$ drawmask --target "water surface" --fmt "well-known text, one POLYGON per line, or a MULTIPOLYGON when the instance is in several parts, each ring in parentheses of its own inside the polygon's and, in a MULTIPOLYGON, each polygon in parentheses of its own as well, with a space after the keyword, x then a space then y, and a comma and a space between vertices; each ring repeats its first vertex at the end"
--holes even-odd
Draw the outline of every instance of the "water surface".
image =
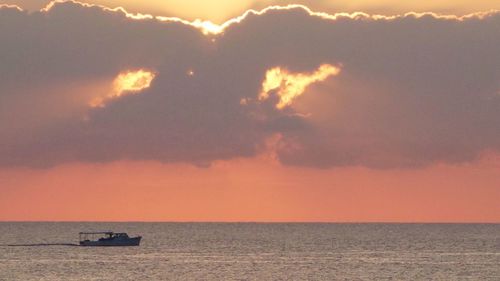
POLYGON ((214 223, 0 223, 0 280, 500 280, 500 224, 306 224, 214 223), (141 247, 99 248, 62 246, 28 247, 7 247, 6 244, 53 243, 78 243, 78 232, 98 230, 124 231, 132 235, 143 235, 141 247))

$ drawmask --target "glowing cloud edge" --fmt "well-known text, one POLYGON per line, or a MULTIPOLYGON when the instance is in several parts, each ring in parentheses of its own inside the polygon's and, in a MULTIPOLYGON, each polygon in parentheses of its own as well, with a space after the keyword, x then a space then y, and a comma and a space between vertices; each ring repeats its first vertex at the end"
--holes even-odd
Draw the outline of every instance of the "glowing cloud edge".
MULTIPOLYGON (((80 5, 84 7, 98 7, 105 11, 116 12, 122 13, 128 18, 136 20, 156 20, 162 22, 176 22, 191 26, 199 30, 206 35, 216 35, 223 34, 226 29, 230 26, 241 22, 250 15, 262 15, 273 10, 279 10, 302 9, 312 16, 318 17, 329 20, 335 20, 342 18, 369 20, 395 20, 407 17, 422 18, 420 17, 430 16, 436 19, 463 21, 470 19, 482 19, 487 17, 500 11, 495 9, 489 11, 472 13, 462 16, 450 15, 446 15, 430 12, 419 13, 415 12, 411 12, 391 16, 379 15, 372 15, 362 12, 329 14, 324 12, 317 12, 313 11, 307 6, 299 4, 290 4, 285 6, 273 5, 258 11, 253 9, 249 9, 239 16, 228 20, 221 24, 217 24, 207 20, 198 19, 191 21, 176 17, 155 16, 150 14, 135 13, 131 13, 122 7, 111 8, 103 5, 95 4, 91 4, 74 0, 54 0, 47 4, 47 6, 41 9, 40 12, 49 12, 57 3, 72 3, 80 5)), ((22 8, 16 5, 0 4, 0 9, 5 7, 18 9, 20 11, 24 11, 22 8)))
POLYGON ((107 101, 117 99, 123 96, 135 94, 139 93, 145 89, 149 88, 152 82, 156 76, 156 72, 146 69, 137 69, 135 70, 129 70, 123 71, 118 74, 113 81, 112 86, 112 91, 105 96, 97 97, 93 98, 89 103, 89 106, 93 108, 105 107, 107 101))
POLYGON ((262 90, 258 96, 259 102, 269 98, 271 92, 275 91, 279 99, 279 100, 275 107, 280 110, 292 104, 294 100, 305 93, 307 87, 308 87, 312 84, 324 81, 330 77, 338 75, 342 71, 340 67, 335 66, 328 64, 321 64, 314 72, 306 73, 293 73, 286 69, 281 67, 275 67, 267 70, 265 78, 262 84, 262 90))

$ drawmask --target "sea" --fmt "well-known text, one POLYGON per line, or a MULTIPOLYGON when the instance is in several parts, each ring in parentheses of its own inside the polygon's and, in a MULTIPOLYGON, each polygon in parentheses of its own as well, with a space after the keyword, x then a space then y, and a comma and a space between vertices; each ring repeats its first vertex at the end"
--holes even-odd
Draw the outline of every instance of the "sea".
POLYGON ((386 224, 382 223, 366 224, 324 223, 146 223, 34 222, 0 222, 0 280, 263 280, 500 280, 500 224, 386 224), (14 244, 78 243, 78 231, 104 231, 126 232, 131 236, 141 235, 143 239, 139 247, 106 247, 52 246, 6 246, 14 244))

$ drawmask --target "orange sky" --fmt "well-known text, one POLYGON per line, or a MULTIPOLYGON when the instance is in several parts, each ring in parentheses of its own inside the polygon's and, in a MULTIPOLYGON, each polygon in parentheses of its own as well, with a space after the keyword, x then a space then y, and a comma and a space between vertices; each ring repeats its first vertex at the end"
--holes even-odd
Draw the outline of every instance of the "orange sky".
MULTIPOLYGON (((455 14, 459 15, 494 9, 500 9, 500 2, 496 0, 433 0, 411 1, 387 0, 326 0, 322 1, 312 0, 246 0, 242 1, 224 0, 148 0, 144 1, 122 0, 88 0, 80 2, 92 3, 115 7, 121 6, 134 13, 147 13, 156 15, 175 16, 190 20, 198 18, 212 21, 216 23, 221 23, 233 17, 238 16, 248 9, 262 9, 270 5, 303 4, 316 11, 332 13, 361 11, 380 14, 398 14, 411 11, 420 12, 434 11, 432 12, 455 14)), ((15 4, 29 10, 36 10, 45 6, 51 0, 1 0, 0 3, 15 4)))
POLYGON ((0 199, 0 220, 75 220, 106 221, 110 220, 129 221, 267 221, 382 222, 500 222, 500 178, 498 174, 500 163, 496 157, 486 157, 476 163, 452 166, 440 165, 418 170, 372 170, 364 168, 343 168, 322 170, 302 168, 288 168, 260 156, 254 159, 218 162, 210 168, 201 168, 185 165, 164 165, 156 163, 122 162, 98 165, 69 164, 46 170, 28 170, 16 169, 0 171, 0 183, 3 187, 3 193, 0 199))

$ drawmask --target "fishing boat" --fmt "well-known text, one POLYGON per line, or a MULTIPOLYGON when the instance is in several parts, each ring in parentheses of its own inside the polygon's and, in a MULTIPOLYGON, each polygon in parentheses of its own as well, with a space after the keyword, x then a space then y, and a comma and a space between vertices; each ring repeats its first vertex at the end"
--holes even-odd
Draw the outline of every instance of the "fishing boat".
POLYGON ((139 246, 142 236, 133 237, 129 237, 127 233, 116 233, 109 231, 104 232, 79 232, 79 245, 82 246, 139 246))

